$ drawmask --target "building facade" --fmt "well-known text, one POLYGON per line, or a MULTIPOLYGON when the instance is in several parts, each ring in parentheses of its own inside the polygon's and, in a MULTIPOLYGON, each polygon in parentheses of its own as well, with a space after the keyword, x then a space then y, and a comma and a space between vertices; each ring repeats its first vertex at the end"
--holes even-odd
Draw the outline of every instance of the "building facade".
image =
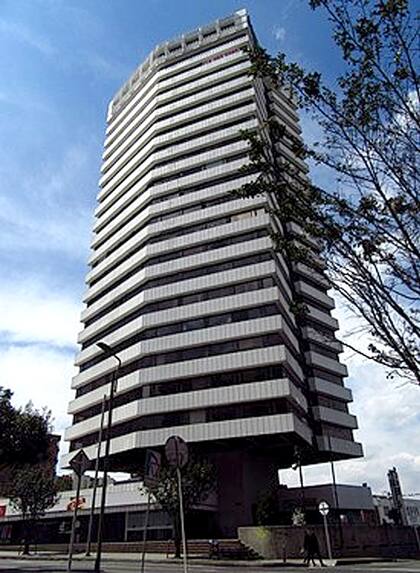
MULTIPOLYGON (((275 477, 276 468, 291 466, 297 450, 304 452, 303 463, 358 457, 363 452, 351 433, 358 425, 346 407, 352 395, 342 382, 348 371, 337 359, 342 347, 333 336, 339 325, 330 314, 335 302, 327 295, 328 284, 322 274, 304 265, 292 265, 275 248, 271 237, 279 222, 270 214, 271 197, 242 198, 232 192, 255 177, 239 170, 248 162, 248 147, 239 130, 256 130, 270 114, 299 137, 298 116, 289 98, 249 75, 250 59, 245 49, 256 45, 255 37, 247 13, 243 9, 229 17, 157 46, 110 103, 95 223, 79 341, 81 348, 76 360, 79 372, 71 382, 76 394, 69 407, 74 422, 66 433, 71 452, 63 458, 63 467, 81 446, 92 459, 96 456, 102 398, 109 393, 116 359, 105 356, 96 343, 105 341, 121 359, 111 436, 111 469, 139 472, 146 448, 160 449, 170 435, 181 435, 198 454, 208 456, 219 469, 218 503, 222 533, 252 521, 252 505, 258 495, 275 477), (305 327, 298 327, 290 307, 298 295, 310 309, 305 327)), ((285 146, 275 151, 295 166, 297 177, 307 178, 307 166, 285 146)))

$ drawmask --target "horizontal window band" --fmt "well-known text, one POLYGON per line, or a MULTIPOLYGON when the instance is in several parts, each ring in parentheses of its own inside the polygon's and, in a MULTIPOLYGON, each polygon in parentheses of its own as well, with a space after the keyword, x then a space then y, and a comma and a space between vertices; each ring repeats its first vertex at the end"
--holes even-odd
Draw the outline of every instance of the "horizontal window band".
POLYGON ((275 280, 271 277, 260 278, 214 289, 178 296, 147 304, 129 314, 86 340, 82 345, 82 350, 87 348, 119 328, 144 315, 151 313, 205 301, 261 289, 271 287, 275 285, 275 280))
MULTIPOLYGON (((117 393, 114 398, 114 407, 118 407, 143 398, 152 397, 163 396, 207 389, 232 386, 237 385, 284 378, 284 371, 281 365, 276 364, 224 373, 210 374, 175 380, 144 385, 123 393, 117 393)), ((73 420, 74 424, 78 423, 101 413, 102 406, 100 403, 83 410, 74 415, 73 420)))
MULTIPOLYGON (((140 332, 119 343, 113 344, 113 351, 117 353, 130 347, 144 340, 148 340, 196 330, 201 330, 225 324, 231 324, 269 316, 278 315, 280 311, 277 304, 272 303, 259 306, 215 314, 215 313, 203 316, 145 329, 140 332)), ((108 357, 103 353, 99 353, 98 355, 88 360, 80 365, 80 372, 85 371, 95 365, 104 361, 108 357)))
MULTIPOLYGON (((198 423, 203 423, 244 418, 248 418, 281 414, 292 413, 302 420, 306 422, 306 418, 299 408, 287 398, 274 399, 228 405, 229 406, 221 406, 209 407, 202 410, 204 420, 198 423)), ((191 424, 197 423, 191 415, 189 411, 177 411, 167 413, 146 415, 130 421, 120 423, 113 425, 110 432, 111 438, 114 438, 137 431, 191 424)), ((70 450, 88 446, 97 443, 98 439, 98 432, 94 432, 71 442, 70 450)))
MULTIPOLYGON (((179 349, 172 351, 144 356, 122 366, 119 371, 119 376, 122 377, 141 369, 172 363, 181 362, 201 358, 232 353, 259 348, 264 348, 283 344, 283 336, 279 333, 268 334, 238 339, 229 340, 183 349, 179 349)), ((109 383, 114 374, 110 373, 97 379, 83 385, 76 390, 76 398, 88 393, 93 390, 109 383)))

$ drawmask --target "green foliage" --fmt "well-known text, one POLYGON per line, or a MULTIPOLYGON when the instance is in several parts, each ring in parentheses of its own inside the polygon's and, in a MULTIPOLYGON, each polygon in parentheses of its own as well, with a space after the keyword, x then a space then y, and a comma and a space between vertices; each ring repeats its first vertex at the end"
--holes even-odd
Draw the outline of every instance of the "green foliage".
POLYGON ((57 494, 58 490, 55 475, 51 470, 44 465, 40 464, 36 465, 27 465, 22 467, 16 471, 9 492, 11 504, 21 515, 24 523, 24 528, 26 531, 24 539, 24 548, 23 553, 28 555, 31 539, 36 539, 36 528, 38 520, 44 515, 46 510, 50 508, 57 502, 58 498, 57 494))
POLYGON ((59 475, 61 476, 56 476, 56 483, 57 491, 61 492, 62 491, 68 491, 73 490, 73 480, 71 475, 59 475))
MULTIPOLYGON (((217 479, 215 467, 206 461, 193 458, 181 471, 184 514, 188 515, 193 508, 206 500, 210 494, 215 491, 217 483, 217 479)), ((172 519, 174 531, 175 553, 177 558, 181 555, 180 544, 181 538, 179 504, 179 496, 178 481, 176 471, 172 468, 164 464, 161 469, 159 479, 153 487, 148 488, 144 486, 144 490, 151 493, 162 508, 172 519)))
POLYGON ((58 489, 55 475, 49 470, 42 465, 36 465, 32 466, 26 466, 16 471, 10 493, 10 499, 13 506, 22 516, 24 520, 36 521, 45 514, 45 511, 56 503, 58 489))
POLYGON ((280 520, 279 513, 279 509, 278 488, 270 488, 270 489, 261 493, 258 497, 255 512, 255 516, 257 525, 279 525, 280 520))
POLYGON ((255 174, 255 181, 244 186, 238 193, 245 197, 268 193, 273 198, 273 209, 281 226, 275 244, 291 263, 303 263, 326 274, 330 284, 364 323, 364 333, 371 344, 353 349, 387 367, 390 375, 420 383, 419 313, 420 273, 418 166, 419 139, 419 77, 416 71, 417 29, 412 20, 408 2, 403 0, 311 0, 312 9, 323 9, 332 25, 333 38, 343 56, 343 72, 331 86, 326 84, 318 71, 305 71, 297 63, 288 63, 284 53, 273 57, 258 47, 252 54, 252 72, 267 84, 283 91, 292 106, 296 104, 318 121, 323 133, 322 140, 305 147, 297 135, 276 116, 270 117, 260 131, 244 135, 249 143, 250 161, 243 173, 255 174), (320 188, 310 183, 299 168, 276 152, 281 145, 293 149, 296 157, 326 166, 335 181, 327 188, 320 188), (326 266, 322 270, 317 255, 321 250, 326 266), (310 237, 316 239, 316 247, 310 243, 310 237))
POLYGON ((11 402, 13 392, 0 386, 0 465, 19 465, 36 463, 46 458, 49 444, 49 433, 51 429, 50 418, 50 412, 45 410, 41 411, 36 410, 30 402, 23 408, 14 408, 11 402))
MULTIPOLYGON (((216 475, 214 467, 206 461, 193 459, 181 470, 184 511, 187 515, 193 506, 195 506, 206 499, 216 489, 216 475)), ((161 469, 159 480, 150 490, 153 496, 166 512, 172 516, 177 516, 179 511, 179 505, 178 484, 176 471, 167 465, 164 465, 161 469)))

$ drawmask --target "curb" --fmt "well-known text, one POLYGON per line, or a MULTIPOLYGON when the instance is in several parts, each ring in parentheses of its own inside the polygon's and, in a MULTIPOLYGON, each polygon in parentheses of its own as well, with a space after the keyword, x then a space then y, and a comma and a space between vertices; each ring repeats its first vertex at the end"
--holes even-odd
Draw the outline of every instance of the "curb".
MULTIPOLYGON (((301 568, 306 568, 301 561, 297 562, 285 562, 282 560, 250 560, 246 561, 230 559, 230 560, 197 558, 191 558, 188 562, 199 565, 204 565, 238 567, 266 567, 284 568, 288 567, 301 568)), ((48 561, 55 562, 67 562, 67 554, 33 554, 28 556, 22 555, 8 555, 4 551, 0 556, 0 560, 48 561)), ((364 564, 397 562, 401 559, 383 557, 371 558, 354 558, 333 560, 328 566, 333 567, 337 566, 342 567, 364 564)), ((129 558, 107 554, 102 557, 102 562, 112 563, 131 562, 136 563, 140 558, 129 558)), ((95 560, 94 556, 85 557, 87 556, 76 553, 73 557, 73 563, 79 565, 91 563, 95 560)), ((145 561, 156 563, 173 563, 177 561, 173 558, 160 557, 149 554, 145 561)))

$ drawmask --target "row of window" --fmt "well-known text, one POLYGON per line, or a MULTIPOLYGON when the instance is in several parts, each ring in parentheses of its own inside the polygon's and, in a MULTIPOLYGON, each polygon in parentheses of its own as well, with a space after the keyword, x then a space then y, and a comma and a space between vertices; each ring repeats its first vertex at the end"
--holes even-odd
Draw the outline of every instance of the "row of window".
POLYGON ((337 399, 330 397, 324 396, 316 393, 316 403, 321 406, 348 413, 347 403, 337 399))
MULTIPOLYGON (((201 223, 186 225, 180 227, 176 227, 158 234, 149 238, 146 237, 141 243, 133 246, 126 254, 111 265, 90 282, 90 287, 98 282, 104 277, 130 258, 138 253, 139 248, 143 248, 147 245, 168 240, 168 239, 183 236, 199 231, 206 230, 218 226, 257 216, 264 213, 264 209, 254 209, 244 212, 230 215, 208 220, 201 223)), ((149 259, 149 265, 152 264, 149 259)), ((171 260, 171 257, 166 260, 171 260)))
POLYGON ((346 440, 353 441, 353 435, 352 430, 335 425, 322 423, 318 426, 320 426, 320 433, 333 438, 337 438, 346 440))
MULTIPOLYGON (((154 107, 153 112, 149 111, 149 114, 154 113, 157 109, 161 109, 159 115, 153 123, 145 129, 142 129, 135 141, 142 137, 146 131, 156 126, 159 122, 171 119, 183 113, 185 114, 186 110, 182 109, 175 112, 171 111, 162 114, 162 112, 166 106, 174 104, 165 102, 154 107)), ((212 88, 238 77, 246 77, 241 69, 237 74, 229 73, 229 80, 225 77, 216 80, 211 85, 212 88)), ((136 120, 130 124, 130 130, 125 129, 125 139, 131 135, 139 126, 136 120)), ((157 104, 158 102, 157 98, 163 94, 174 89, 173 83, 166 88, 160 89, 158 94, 153 96, 157 104)), ((150 103, 150 98, 143 101, 143 106, 138 110, 136 115, 137 119, 141 116, 142 112, 150 103)), ((189 77, 181 83, 176 86, 177 88, 188 84, 197 82, 196 78, 189 77)), ((203 106, 203 118, 209 102, 201 103, 188 108, 188 112, 192 109, 203 106)), ((201 78, 209 78, 214 75, 220 74, 220 69, 210 72, 201 78)), ((197 119, 184 121, 178 126, 185 127, 192 123, 196 123, 197 119)), ((223 71, 228 71, 233 67, 238 65, 237 61, 228 63, 230 64, 225 67, 223 71)), ((125 151, 125 148, 114 157, 113 165, 125 151)), ((107 139, 106 148, 107 150, 115 138, 107 139)), ((169 126, 168 130, 159 131, 160 135, 171 129, 169 126)), ((242 91, 250 87, 246 86, 242 91)))
POLYGON ((185 257, 226 247, 236 244, 253 240, 267 236, 267 229, 259 229, 251 232, 229 237, 183 249, 160 255, 143 260, 121 276, 113 281, 110 285, 100 291, 100 293, 90 299, 90 304, 92 304, 119 286, 140 271, 148 267, 185 257))
MULTIPOLYGON (((177 181, 177 185, 182 186, 182 178, 211 169, 219 165, 225 165, 237 161, 241 159, 245 160, 249 155, 245 152, 241 152, 229 156, 222 159, 209 162, 205 164, 201 164, 195 167, 174 174, 169 177, 163 177, 152 180, 141 192, 136 194, 114 211, 111 218, 98 225, 96 232, 98 233, 106 228, 116 216, 129 207, 133 202, 138 200, 142 194, 156 186, 173 181, 177 181)), ((113 234, 126 225, 127 221, 126 219, 113 229, 113 234)), ((143 204, 136 213, 130 214, 130 220, 133 216, 144 208, 143 204)), ((131 190, 135 183, 134 183, 128 187, 125 193, 127 193, 131 190)), ((96 246, 100 246, 107 240, 106 238, 96 246)), ((213 177, 212 184, 215 184, 216 178, 213 177)), ((222 179, 224 174, 219 174, 222 179)), ((236 171, 236 177, 239 175, 236 171)), ((101 213, 101 218, 103 217, 103 213, 101 213)))
POLYGON ((334 351, 329 349, 324 346, 311 341, 310 343, 306 342, 305 347, 306 350, 311 351, 326 357, 333 360, 337 360, 338 362, 338 353, 334 351))
MULTIPOLYGON (((247 89, 249 89, 249 85, 243 86, 230 90, 227 88, 226 94, 225 92, 222 97, 226 97, 227 95, 232 96, 239 94, 247 89)), ((162 115, 160 119, 174 119, 178 115, 185 113, 185 109, 182 109, 177 112, 170 111, 166 116, 162 115)), ((220 94, 216 94, 207 99, 205 103, 207 105, 213 102, 216 102, 220 100, 220 94)), ((203 105, 202 101, 187 107, 189 112, 203 105)), ((116 199, 105 206, 103 208, 102 214, 106 213, 112 206, 116 200, 116 199)), ((152 169, 156 169, 160 167, 160 163, 152 166, 146 171, 141 173, 141 178, 152 169)), ((244 117, 236 122, 239 124, 245 121, 244 117)), ((207 85, 207 87, 200 91, 205 91, 209 89, 207 85)), ((133 183, 134 185, 140 177, 138 177, 133 183)), ((199 137, 202 135, 200 133, 195 137, 199 137)), ((169 104, 169 110, 173 104, 169 104)), ((151 150, 151 151, 155 152, 155 149, 151 150)), ((220 127, 215 129, 220 130, 220 127)), ((197 122, 201 120, 196 120, 197 122)), ((242 107, 242 104, 239 105, 242 107)), ((125 190, 128 191, 129 189, 125 190)))
MULTIPOLYGON (((94 268, 114 252, 122 245, 127 243, 133 237, 145 228, 153 224, 169 220, 193 212, 209 208, 232 201, 234 198, 230 192, 213 199, 203 200, 196 203, 187 205, 181 208, 176 207, 171 210, 144 220, 140 226, 134 229, 112 245, 102 256, 92 263, 91 268, 94 268)), ((124 222, 124 226, 128 225, 139 213, 154 204, 171 199, 182 196, 189 192, 193 192, 202 190, 207 187, 214 186, 214 182, 210 181, 207 185, 176 192, 172 194, 158 197, 153 199, 145 205, 144 205, 133 213, 128 220, 124 222)), ((101 246, 99 244, 95 246, 95 251, 101 246)), ((233 177, 237 179, 237 173, 233 177)))
MULTIPOLYGON (((184 271, 179 272, 149 280, 124 293, 122 296, 114 298, 109 304, 99 311, 91 318, 85 321, 85 326, 89 326, 98 320, 123 304, 145 290, 199 277, 252 265, 272 260, 271 252, 258 253, 222 262, 219 262, 204 266, 184 271)), ((91 306, 93 302, 88 302, 87 307, 91 306)))
MULTIPOLYGON (((223 341, 199 346, 144 356, 122 366, 119 371, 120 378, 131 373, 143 369, 168 364, 238 352, 254 349, 270 347, 283 344, 283 340, 281 332, 263 335, 223 341)), ((81 396, 109 382, 109 376, 100 376, 99 378, 88 383, 77 389, 76 393, 76 397, 81 396)))
MULTIPOLYGON (((124 393, 117 392, 114 398, 114 407, 118 407, 143 398, 161 396, 221 387, 226 387, 236 385, 261 382, 261 381, 285 378, 285 374, 282 366, 276 364, 242 370, 197 376, 190 378, 179 379, 156 383, 141 386, 124 393)), ((72 423, 76 424, 101 413, 102 404, 96 404, 74 415, 72 423)))
POLYGON ((230 296, 247 292, 271 287, 276 284, 274 278, 270 277, 257 279, 233 285, 193 293, 175 297, 156 302, 150 303, 130 313, 126 316, 107 327, 85 341, 82 346, 82 351, 90 346, 121 327, 142 316, 149 313, 156 312, 214 299, 230 296))
MULTIPOLYGON (((277 304, 266 304, 258 307, 243 309, 200 317, 149 328, 139 332, 117 344, 113 345, 114 351, 118 353, 133 345, 143 341, 197 330, 205 329, 213 327, 271 316, 279 314, 279 308, 277 304)), ((93 366, 105 360, 106 356, 102 353, 80 365, 80 372, 84 371, 93 366)))
MULTIPOLYGON (((208 423, 218 421, 228 420, 293 413, 302 418, 302 414, 295 405, 288 400, 288 399, 263 400, 256 402, 241 403, 233 405, 210 407, 202 411, 203 417, 203 423, 208 423)), ((137 431, 176 426, 193 424, 194 420, 189 411, 178 411, 148 415, 132 420, 113 425, 111 429, 111 438, 114 438, 137 431)), ((98 431, 80 438, 76 441, 72 442, 71 449, 76 449, 97 443, 98 439, 98 431)))
MULTIPOLYGON (((152 147, 143 157, 140 164, 133 165, 123 178, 127 178, 144 163, 147 159, 153 155, 167 150, 167 158, 153 165, 151 165, 136 178, 137 181, 153 169, 158 169, 206 152, 219 148, 221 144, 220 141, 205 145, 198 148, 180 153, 176 153, 176 148, 186 143, 194 144, 195 141, 207 136, 215 135, 226 129, 241 125, 255 118, 254 113, 247 116, 233 119, 231 121, 225 122, 221 125, 205 128, 194 134, 182 138, 176 139, 160 145, 152 147)), ((115 178, 121 171, 134 158, 128 158, 126 162, 120 166, 116 173, 107 181, 106 185, 109 186, 115 178)), ((120 182, 114 182, 110 191, 115 188, 120 182)), ((196 119, 196 124, 200 123, 201 119, 196 119)), ((224 111, 215 115, 221 115, 224 111)))
MULTIPOLYGON (((150 206, 198 192, 220 184, 227 183, 238 179, 238 173, 236 172, 229 175, 222 175, 219 179, 216 177, 211 180, 203 182, 198 185, 190 185, 180 189, 179 187, 174 191, 151 198, 143 204, 138 207, 130 214, 129 218, 117 225, 113 231, 113 236, 124 227, 129 225, 143 210, 150 206)), ((114 244, 110 249, 106 251, 106 254, 110 254, 136 234, 139 229, 133 229, 130 233, 126 235, 114 244)), ((94 250, 95 252, 105 243, 109 241, 109 237, 105 237, 95 245, 94 250)), ((232 199, 231 193, 221 196, 227 201, 232 199)), ((158 221, 159 219, 153 220, 149 220, 147 224, 158 221)), ((101 261, 99 261, 91 266, 95 266, 101 261)), ((221 198, 215 198, 214 201, 216 201, 221 198)), ((200 205, 200 201, 194 205, 200 205)), ((209 203, 209 207, 214 205, 209 203)), ((214 203, 215 206, 220 203, 214 203)))

